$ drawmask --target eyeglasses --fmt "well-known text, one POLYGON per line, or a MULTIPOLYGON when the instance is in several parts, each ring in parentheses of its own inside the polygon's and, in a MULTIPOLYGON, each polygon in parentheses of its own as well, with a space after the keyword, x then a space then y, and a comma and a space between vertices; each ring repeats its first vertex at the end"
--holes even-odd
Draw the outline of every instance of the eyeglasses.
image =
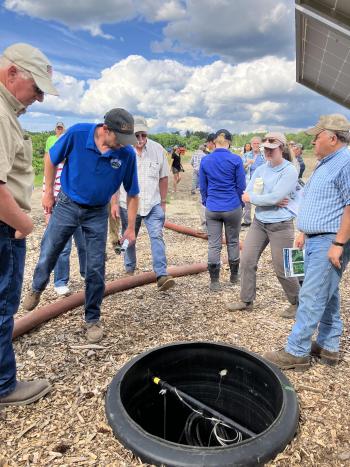
POLYGON ((321 134, 325 131, 326 131, 326 129, 322 129, 321 131, 314 136, 313 142, 316 142, 321 134))
POLYGON ((138 140, 139 138, 144 139, 148 136, 147 135, 146 133, 139 133, 135 134, 135 135, 138 140))

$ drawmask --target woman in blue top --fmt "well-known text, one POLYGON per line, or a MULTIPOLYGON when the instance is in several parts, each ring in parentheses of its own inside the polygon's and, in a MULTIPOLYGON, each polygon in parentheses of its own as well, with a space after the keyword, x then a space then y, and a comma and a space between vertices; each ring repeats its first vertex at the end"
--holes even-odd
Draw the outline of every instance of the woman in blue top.
POLYGON ((242 161, 238 155, 231 153, 229 149, 232 139, 231 134, 223 128, 216 133, 214 142, 216 147, 214 151, 202 159, 199 172, 200 190, 203 204, 206 208, 206 217, 208 233, 208 268, 210 276, 210 290, 215 291, 220 289, 219 277, 220 273, 220 254, 222 246, 222 228, 224 224, 231 278, 232 283, 237 281, 239 262, 239 236, 242 213, 242 202, 241 197, 245 187, 245 174, 242 161))
POLYGON ((243 202, 250 202, 256 206, 255 216, 245 239, 241 261, 241 291, 240 295, 241 301, 228 304, 228 309, 232 311, 245 309, 249 310, 253 308, 253 301, 256 295, 256 272, 259 259, 266 246, 270 243, 273 266, 277 277, 291 305, 281 313, 282 317, 294 318, 298 300, 299 286, 297 278, 290 277, 286 278, 284 273, 283 256, 283 248, 292 248, 294 241, 294 225, 293 220, 296 215, 296 205, 295 201, 298 177, 297 171, 293 164, 283 158, 283 148, 286 143, 286 137, 280 133, 268 133, 263 140, 265 152, 266 163, 257 168, 242 197, 243 202))

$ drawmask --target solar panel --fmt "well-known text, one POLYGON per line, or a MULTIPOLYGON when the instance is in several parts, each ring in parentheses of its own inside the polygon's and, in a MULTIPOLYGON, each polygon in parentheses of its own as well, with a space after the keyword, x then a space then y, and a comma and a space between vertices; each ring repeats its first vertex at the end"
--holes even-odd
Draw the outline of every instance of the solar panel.
POLYGON ((350 0, 296 0, 295 8, 296 14, 296 61, 297 65, 296 78, 298 82, 331 99, 350 109, 350 0))

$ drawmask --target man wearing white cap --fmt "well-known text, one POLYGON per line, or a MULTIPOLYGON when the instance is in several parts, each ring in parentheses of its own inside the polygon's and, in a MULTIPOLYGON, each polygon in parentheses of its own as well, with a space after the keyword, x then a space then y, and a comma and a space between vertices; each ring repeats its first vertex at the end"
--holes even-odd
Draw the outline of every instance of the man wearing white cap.
POLYGON ((32 166, 32 146, 30 138, 24 134, 17 117, 25 112, 28 106, 38 101, 42 103, 45 94, 59 95, 52 83, 52 68, 46 56, 39 50, 27 44, 18 43, 8 47, 0 58, 0 259, 0 408, 10 405, 24 405, 35 401, 50 391, 50 385, 47 380, 16 381, 16 364, 12 341, 14 321, 13 317, 19 305, 23 278, 25 255, 25 238, 33 229, 33 223, 28 214, 30 210, 30 199, 34 177, 32 166))
MULTIPOLYGON (((143 219, 146 226, 150 239, 153 263, 153 269, 156 274, 157 280, 158 290, 163 291, 167 290, 175 284, 174 278, 167 274, 167 263, 165 249, 165 244, 163 238, 163 230, 165 219, 166 199, 168 188, 168 184, 169 168, 166 156, 166 151, 160 144, 148 138, 148 126, 144 117, 135 117, 135 135, 137 139, 136 149, 137 157, 137 168, 139 180, 140 192, 140 197, 138 213, 136 218, 135 231, 137 237, 143 219)), ((136 249, 135 245, 130 245, 127 249, 124 256, 124 261, 126 272, 132 276, 136 267, 136 249)), ((122 234, 128 226, 128 217, 126 199, 126 192, 121 186, 119 203, 120 205, 120 215, 122 223, 122 234)), ((114 205, 117 202, 116 197, 113 198, 114 205)))
POLYGON ((350 258, 350 153, 347 147, 350 141, 350 122, 340 114, 324 115, 313 128, 308 129, 306 133, 314 136, 313 145, 318 164, 305 186, 303 199, 300 206, 296 225, 301 232, 296 241, 296 246, 302 249, 305 243, 305 277, 300 292, 296 320, 284 349, 265 353, 264 357, 283 369, 307 369, 310 365, 310 356, 315 357, 323 363, 333 365, 339 362, 340 337, 342 333, 342 321, 340 315, 339 283, 350 258), (316 341, 311 339, 316 332, 316 341))

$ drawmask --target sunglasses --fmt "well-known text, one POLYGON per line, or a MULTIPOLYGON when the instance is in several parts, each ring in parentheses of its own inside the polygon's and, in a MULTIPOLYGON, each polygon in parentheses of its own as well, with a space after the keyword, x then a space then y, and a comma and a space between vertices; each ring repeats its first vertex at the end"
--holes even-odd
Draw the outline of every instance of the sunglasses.
POLYGON ((277 144, 281 145, 282 144, 279 140, 272 138, 265 138, 261 141, 264 143, 268 142, 270 144, 277 144))
POLYGON ((44 95, 44 93, 34 82, 33 87, 33 89, 35 93, 35 94, 40 95, 44 95))
POLYGON ((147 137, 147 134, 145 133, 138 133, 134 135, 136 136, 137 140, 138 138, 142 138, 143 139, 147 137))

